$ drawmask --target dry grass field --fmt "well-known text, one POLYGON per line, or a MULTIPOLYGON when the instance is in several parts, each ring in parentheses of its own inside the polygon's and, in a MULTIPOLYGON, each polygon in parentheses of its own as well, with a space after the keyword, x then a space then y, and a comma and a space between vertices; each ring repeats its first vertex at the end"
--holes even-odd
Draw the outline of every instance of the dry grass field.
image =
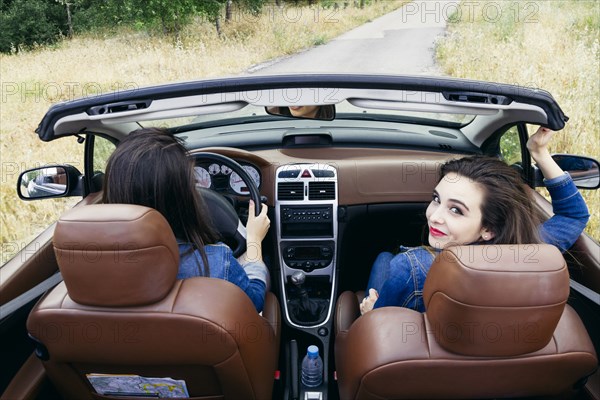
MULTIPOLYGON (((508 83, 526 87, 545 89, 552 94, 570 119, 565 128, 557 134, 551 146, 551 151, 558 153, 564 152, 600 158, 600 2, 593 0, 546 0, 542 1, 513 2, 503 1, 471 2, 471 9, 464 8, 450 18, 447 36, 437 44, 438 61, 444 73, 451 76, 508 83)), ((582 190, 592 216, 586 230, 595 240, 600 240, 600 192, 582 190)))
POLYGON ((51 103, 99 93, 162 83, 237 74, 258 63, 280 56, 292 54, 302 49, 321 44, 357 26, 400 7, 406 1, 387 0, 375 2, 361 10, 351 5, 337 10, 314 7, 299 8, 267 6, 259 16, 239 12, 235 13, 232 22, 223 25, 222 37, 218 37, 214 25, 199 20, 183 32, 180 40, 120 29, 116 34, 78 36, 53 48, 10 55, 0 55, 0 70, 1 90, 0 109, 1 171, 0 188, 2 264, 8 260, 53 221, 67 207, 75 201, 58 199, 29 202, 22 202, 15 194, 16 180, 20 172, 28 168, 55 163, 69 163, 83 170, 82 148, 73 137, 43 144, 33 132, 51 103))

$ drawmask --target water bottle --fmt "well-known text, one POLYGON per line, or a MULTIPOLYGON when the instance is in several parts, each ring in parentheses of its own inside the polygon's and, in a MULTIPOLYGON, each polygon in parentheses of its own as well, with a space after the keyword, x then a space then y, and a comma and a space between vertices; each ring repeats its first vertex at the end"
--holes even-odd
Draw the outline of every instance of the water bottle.
POLYGON ((318 347, 314 345, 310 345, 307 350, 307 353, 302 362, 301 377, 301 381, 304 386, 309 387, 316 387, 322 384, 323 376, 323 363, 321 358, 319 355, 319 351, 318 347))

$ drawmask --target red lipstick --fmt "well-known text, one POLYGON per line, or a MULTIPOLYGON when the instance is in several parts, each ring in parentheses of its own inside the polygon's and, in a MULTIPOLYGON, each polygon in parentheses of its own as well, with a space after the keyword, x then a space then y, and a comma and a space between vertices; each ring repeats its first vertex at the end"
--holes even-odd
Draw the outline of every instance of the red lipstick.
POLYGON ((443 232, 432 227, 430 227, 429 230, 431 235, 435 237, 438 237, 445 236, 447 235, 443 232))

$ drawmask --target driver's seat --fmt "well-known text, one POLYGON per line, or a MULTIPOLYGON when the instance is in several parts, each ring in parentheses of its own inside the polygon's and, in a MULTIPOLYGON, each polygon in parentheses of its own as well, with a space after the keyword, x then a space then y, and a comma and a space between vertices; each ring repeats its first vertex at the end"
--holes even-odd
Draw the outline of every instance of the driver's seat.
POLYGON ((247 295, 235 285, 223 280, 199 277, 176 281, 179 259, 176 240, 166 220, 156 210, 134 205, 102 204, 77 207, 63 215, 57 223, 53 243, 58 262, 64 281, 42 298, 32 311, 27 322, 27 329, 37 344, 36 352, 43 362, 50 379, 65 398, 90 399, 123 398, 124 391, 140 395, 140 387, 120 389, 113 395, 97 393, 86 374, 129 374, 149 378, 169 378, 184 381, 191 399, 271 399, 280 339, 280 312, 278 303, 273 293, 267 293, 263 313, 259 315, 247 295))

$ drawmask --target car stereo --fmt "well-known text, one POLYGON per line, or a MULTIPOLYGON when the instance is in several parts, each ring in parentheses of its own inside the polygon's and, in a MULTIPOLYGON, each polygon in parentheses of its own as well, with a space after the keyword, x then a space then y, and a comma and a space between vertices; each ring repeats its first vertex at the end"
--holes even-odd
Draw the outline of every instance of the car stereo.
POLYGON ((281 229, 281 238, 307 237, 333 237, 333 209, 332 205, 298 206, 285 205, 280 207, 281 229))

